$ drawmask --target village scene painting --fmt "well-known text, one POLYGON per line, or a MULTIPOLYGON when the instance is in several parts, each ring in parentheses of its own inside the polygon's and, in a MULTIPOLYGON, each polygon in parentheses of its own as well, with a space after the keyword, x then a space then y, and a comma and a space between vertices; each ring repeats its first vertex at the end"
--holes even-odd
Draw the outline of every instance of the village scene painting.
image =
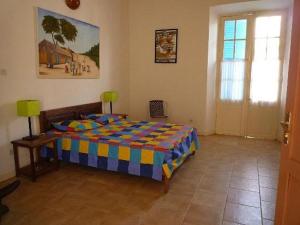
POLYGON ((176 63, 177 61, 177 40, 178 30, 176 29, 165 29, 163 30, 156 30, 155 33, 155 63, 176 63))
POLYGON ((38 58, 39 62, 38 69, 38 76, 41 78, 99 78, 99 67, 100 63, 99 58, 99 49, 100 45, 99 38, 99 27, 74 19, 46 10, 37 7, 37 29, 38 51, 38 58))

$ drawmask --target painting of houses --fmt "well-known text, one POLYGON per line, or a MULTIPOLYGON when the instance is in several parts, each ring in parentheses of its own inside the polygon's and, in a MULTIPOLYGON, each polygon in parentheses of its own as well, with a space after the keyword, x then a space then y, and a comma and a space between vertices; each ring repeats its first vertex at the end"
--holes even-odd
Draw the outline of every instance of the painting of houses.
POLYGON ((74 19, 46 10, 39 8, 37 10, 37 18, 38 60, 38 78, 98 78, 100 72, 99 49, 100 45, 99 38, 99 27, 74 19))

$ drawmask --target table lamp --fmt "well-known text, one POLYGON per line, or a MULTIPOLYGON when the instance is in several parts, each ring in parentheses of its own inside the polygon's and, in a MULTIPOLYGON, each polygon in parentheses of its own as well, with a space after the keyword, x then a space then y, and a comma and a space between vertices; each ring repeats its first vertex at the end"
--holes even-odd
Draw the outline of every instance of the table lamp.
POLYGON ((105 102, 109 102, 110 104, 110 112, 112 115, 112 103, 117 101, 118 97, 118 93, 115 91, 108 91, 104 92, 102 96, 104 101, 105 102))
POLYGON ((37 100, 19 100, 21 101, 17 101, 17 115, 20 116, 28 117, 29 131, 29 136, 22 138, 25 140, 33 140, 37 138, 39 136, 33 135, 32 136, 31 118, 31 116, 36 116, 40 114, 40 102, 37 100))

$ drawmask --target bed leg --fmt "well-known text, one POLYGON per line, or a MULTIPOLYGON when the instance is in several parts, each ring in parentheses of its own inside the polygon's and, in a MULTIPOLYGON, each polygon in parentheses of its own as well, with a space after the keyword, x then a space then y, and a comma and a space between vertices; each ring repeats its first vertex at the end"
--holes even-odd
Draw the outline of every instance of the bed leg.
POLYGON ((168 180, 167 176, 164 175, 163 177, 164 187, 164 193, 168 193, 169 189, 169 178, 168 180))

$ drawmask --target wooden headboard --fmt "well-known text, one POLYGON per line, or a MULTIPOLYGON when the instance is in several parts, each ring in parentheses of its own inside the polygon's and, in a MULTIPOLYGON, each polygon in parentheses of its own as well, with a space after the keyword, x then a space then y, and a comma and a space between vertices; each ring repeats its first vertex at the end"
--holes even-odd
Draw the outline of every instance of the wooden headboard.
POLYGON ((98 102, 94 103, 79 105, 61 108, 48 110, 45 111, 41 111, 39 118, 40 126, 40 133, 44 133, 52 128, 52 124, 53 122, 57 122, 65 120, 80 119, 80 115, 86 114, 97 113, 102 113, 102 102, 98 102))

